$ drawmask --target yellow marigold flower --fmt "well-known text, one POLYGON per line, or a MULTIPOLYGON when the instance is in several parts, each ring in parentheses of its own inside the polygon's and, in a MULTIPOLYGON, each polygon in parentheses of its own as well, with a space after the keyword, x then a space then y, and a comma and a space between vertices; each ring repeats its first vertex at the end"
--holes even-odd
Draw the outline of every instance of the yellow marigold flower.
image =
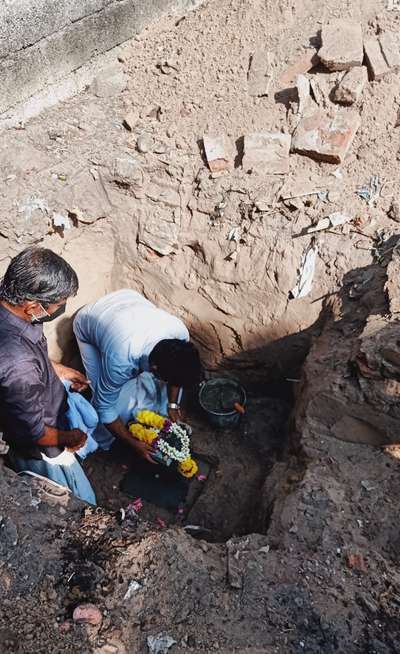
POLYGON ((197 474, 198 470, 198 466, 195 460, 191 458, 189 458, 179 464, 178 469, 181 474, 187 478, 190 478, 197 474))
POLYGON ((143 442, 150 444, 156 439, 157 433, 152 430, 148 429, 142 425, 137 423, 130 425, 129 430, 135 438, 143 442))
POLYGON ((165 418, 159 415, 154 412, 147 410, 143 410, 137 413, 137 418, 138 422, 156 429, 162 429, 165 422, 165 418))

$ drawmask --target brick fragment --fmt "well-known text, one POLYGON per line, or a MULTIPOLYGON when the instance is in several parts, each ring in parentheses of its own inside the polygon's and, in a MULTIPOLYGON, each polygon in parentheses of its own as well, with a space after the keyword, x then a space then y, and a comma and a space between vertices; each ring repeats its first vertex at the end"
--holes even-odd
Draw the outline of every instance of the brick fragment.
POLYGON ((216 136, 208 135, 204 135, 203 142, 208 165, 212 173, 222 172, 231 168, 231 163, 228 155, 226 151, 226 146, 225 137, 222 135, 216 136))
POLYGON ((389 68, 397 72, 400 68, 400 36, 398 33, 390 32, 384 32, 379 38, 381 49, 385 60, 389 68))
POLYGON ((349 105, 360 101, 364 88, 368 81, 368 74, 367 69, 364 65, 360 67, 356 67, 347 72, 334 91, 334 100, 339 103, 349 105))
POLYGON ((290 135, 279 133, 254 133, 244 137, 244 149, 243 166, 244 170, 264 174, 284 174, 289 172, 289 158, 291 139, 290 135))
POLYGON ((320 59, 315 49, 309 49, 293 64, 286 69, 281 76, 279 81, 282 88, 286 88, 294 85, 298 76, 307 73, 320 63, 320 59))
POLYGON ((250 62, 250 66, 248 74, 248 83, 249 95, 258 97, 268 96, 270 87, 273 77, 273 53, 258 48, 253 54, 250 62))
POLYGON ((343 162, 350 147, 361 122, 360 116, 357 112, 340 110, 333 119, 320 109, 315 111, 312 115, 304 117, 297 127, 292 140, 292 150, 297 153, 306 155, 318 160, 333 163, 341 163, 343 162))
POLYGON ((360 23, 339 19, 335 19, 323 25, 321 34, 322 46, 318 53, 322 63, 331 71, 335 71, 348 70, 355 66, 361 66, 363 59, 363 43, 362 28, 360 23))
POLYGON ((364 49, 369 72, 372 79, 377 81, 383 78, 390 70, 384 57, 380 45, 379 40, 375 38, 371 38, 364 41, 364 49))

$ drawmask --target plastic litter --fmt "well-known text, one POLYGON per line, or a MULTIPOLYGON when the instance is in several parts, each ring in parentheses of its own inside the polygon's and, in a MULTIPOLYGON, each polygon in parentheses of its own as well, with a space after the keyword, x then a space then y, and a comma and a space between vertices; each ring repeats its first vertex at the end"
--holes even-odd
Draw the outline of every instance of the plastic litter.
POLYGON ((303 255, 300 264, 297 285, 291 290, 289 295, 290 299, 302 298, 308 295, 312 289, 312 285, 315 272, 315 268, 317 252, 317 248, 314 239, 312 239, 311 244, 303 255))
POLYGON ((352 217, 346 214, 339 212, 334 212, 328 216, 318 221, 317 225, 308 228, 305 233, 308 234, 313 233, 340 226, 352 220, 352 217))
POLYGON ((128 586, 128 588, 123 598, 125 600, 129 600, 134 594, 136 592, 142 588, 141 584, 135 580, 131 580, 128 586))
POLYGON ((58 227, 64 229, 71 229, 71 222, 68 216, 61 213, 53 213, 52 219, 53 225, 54 227, 58 227))
POLYGON ((370 205, 378 198, 380 194, 381 186, 379 176, 373 175, 370 179, 369 185, 356 190, 356 194, 363 199, 370 205))
POLYGON ((161 633, 155 636, 147 636, 147 642, 149 654, 167 654, 168 650, 175 644, 178 642, 166 634, 161 633))

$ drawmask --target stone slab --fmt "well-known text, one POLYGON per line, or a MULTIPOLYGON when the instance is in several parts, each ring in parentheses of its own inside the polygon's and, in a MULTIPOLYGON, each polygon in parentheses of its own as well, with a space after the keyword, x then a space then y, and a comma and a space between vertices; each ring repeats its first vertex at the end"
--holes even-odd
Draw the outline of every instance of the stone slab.
POLYGON ((348 20, 335 19, 323 25, 321 34, 322 46, 318 53, 322 64, 332 71, 348 70, 355 66, 361 66, 363 59, 363 43, 362 28, 360 23, 348 21, 348 20))
POLYGON ((294 134, 292 142, 292 151, 309 156, 317 160, 333 163, 342 163, 348 152, 361 122, 359 114, 354 111, 340 110, 333 119, 321 110, 317 110, 311 115, 303 118, 300 122, 294 134))
POLYGON ((264 174, 285 174, 289 172, 289 157, 291 141, 290 135, 279 133, 269 133, 254 133, 244 137, 244 146, 243 169, 247 172, 254 172, 264 174))

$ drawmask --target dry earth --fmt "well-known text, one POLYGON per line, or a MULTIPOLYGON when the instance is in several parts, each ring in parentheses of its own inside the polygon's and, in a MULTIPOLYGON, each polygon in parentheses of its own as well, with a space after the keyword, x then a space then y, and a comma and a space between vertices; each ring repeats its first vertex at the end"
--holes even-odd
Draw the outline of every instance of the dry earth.
MULTIPOLYGON (((215 543, 193 539, 177 526, 163 530, 146 521, 119 523, 113 511, 84 509, 66 497, 56 498, 5 471, 1 476, 0 522, 0 652, 93 652, 100 654, 148 652, 147 637, 165 633, 176 641, 169 652, 213 652, 246 654, 317 653, 385 654, 398 652, 400 595, 398 518, 399 464, 395 445, 398 439, 400 360, 397 224, 392 206, 398 199, 400 128, 396 126, 400 97, 400 76, 394 72, 367 84, 357 109, 362 121, 349 154, 339 167, 291 153, 289 174, 269 176, 246 173, 241 166, 242 137, 252 131, 292 132, 299 114, 295 87, 280 81, 285 70, 317 43, 322 24, 331 17, 352 18, 361 22, 366 36, 399 29, 400 13, 377 1, 283 1, 213 0, 187 18, 166 20, 118 50, 119 61, 82 95, 0 135, 0 261, 4 270, 11 256, 27 244, 41 243, 61 253, 77 268, 82 288, 70 312, 106 291, 128 285, 183 317, 200 347, 207 366, 232 370, 247 382, 265 383, 295 376, 309 350, 288 428, 289 438, 271 452, 260 420, 252 443, 233 435, 232 450, 208 432, 196 438, 223 461, 193 510, 197 521, 218 530, 224 508, 229 518, 215 543), (353 222, 315 235, 318 252, 313 289, 305 299, 289 300, 300 261, 311 240, 303 231, 333 211, 350 212, 353 222), (227 175, 212 177, 204 159, 201 139, 205 133, 226 134, 236 165, 227 175), (250 56, 261 46, 275 54, 269 97, 255 98, 249 95, 247 76, 250 56), (93 602, 103 613, 101 626, 78 625, 71 620, 73 609, 81 602, 93 602), (369 204, 354 192, 378 174, 381 191, 369 204), (131 581, 141 586, 124 600, 131 581), (281 200, 318 189, 324 193, 281 200), (227 240, 233 228, 239 238, 227 240)), ((69 316, 48 333, 54 354, 74 360, 69 316)), ((338 76, 317 68, 308 77, 323 90, 333 87, 338 76)), ((319 101, 333 111, 329 97, 319 101)))

